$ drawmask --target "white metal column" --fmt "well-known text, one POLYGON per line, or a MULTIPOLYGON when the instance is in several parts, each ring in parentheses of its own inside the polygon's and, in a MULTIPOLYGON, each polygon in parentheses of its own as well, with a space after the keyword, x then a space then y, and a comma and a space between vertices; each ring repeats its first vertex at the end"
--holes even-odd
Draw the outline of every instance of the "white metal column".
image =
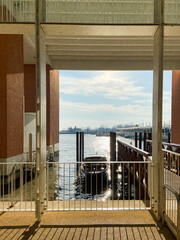
POLYGON ((163 54, 164 32, 163 7, 163 0, 157 0, 156 3, 157 3, 156 10, 155 14, 157 14, 155 18, 159 26, 154 36, 154 56, 153 89, 153 109, 152 132, 152 162, 153 160, 152 168, 153 172, 152 177, 152 205, 154 212, 156 216, 159 221, 163 216, 164 207, 163 196, 163 192, 164 170, 163 166, 162 143, 162 125, 163 103, 163 54))
POLYGON ((42 7, 45 0, 36 0, 36 17, 35 21, 36 27, 35 26, 36 32, 35 31, 36 45, 36 217, 40 222, 41 216, 44 210, 45 205, 46 191, 46 62, 45 39, 45 35, 41 27, 40 21, 42 20, 42 7))

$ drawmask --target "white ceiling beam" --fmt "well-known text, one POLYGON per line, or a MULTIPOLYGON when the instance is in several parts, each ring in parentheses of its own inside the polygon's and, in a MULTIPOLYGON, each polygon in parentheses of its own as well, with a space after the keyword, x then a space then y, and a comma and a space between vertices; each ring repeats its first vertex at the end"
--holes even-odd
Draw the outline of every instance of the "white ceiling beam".
MULTIPOLYGON (((93 60, 75 60, 77 61, 71 60, 54 60, 52 61, 53 67, 54 69, 65 70, 131 70, 153 70, 153 60, 141 61, 123 61, 125 60, 119 61, 115 61, 97 60, 91 61, 93 60)), ((164 61, 164 70, 180 70, 180 61, 164 61)))
MULTIPOLYGON (((50 56, 50 58, 52 61, 55 60, 88 60, 104 60, 111 61, 115 60, 122 61, 135 61, 139 60, 140 61, 153 60, 153 56, 89 56, 81 55, 77 56, 71 55, 64 55, 62 56, 50 56)), ((164 57, 165 61, 180 61, 180 56, 166 56, 164 57)))
POLYGON ((83 25, 63 24, 41 24, 42 28, 43 28, 46 35, 53 36, 53 35, 60 36, 89 36, 112 36, 110 37, 117 36, 153 36, 157 30, 157 26, 155 25, 83 25))
POLYGON ((68 55, 73 55, 75 56, 84 55, 88 57, 89 56, 131 56, 153 56, 153 51, 120 51, 80 51, 63 51, 55 50, 51 51, 47 50, 47 54, 51 56, 68 55))
MULTIPOLYGON (((153 50, 149 51, 80 51, 56 50, 47 50, 47 54, 50 56, 57 56, 62 55, 60 56, 67 55, 72 55, 77 56, 84 55, 88 57, 89 56, 130 56, 128 57, 135 56, 153 56, 153 50)), ((180 51, 165 51, 164 54, 166 56, 180 56, 180 51)))
MULTIPOLYGON (((60 51, 68 50, 69 51, 106 51, 104 52, 109 51, 153 51, 153 46, 126 46, 118 45, 120 46, 114 45, 116 46, 104 45, 106 46, 102 45, 63 45, 57 46, 53 45, 49 45, 45 48, 49 51, 53 51, 52 52, 57 50, 60 51)), ((164 50, 167 51, 180 51, 180 45, 178 45, 173 46, 165 46, 164 50)))

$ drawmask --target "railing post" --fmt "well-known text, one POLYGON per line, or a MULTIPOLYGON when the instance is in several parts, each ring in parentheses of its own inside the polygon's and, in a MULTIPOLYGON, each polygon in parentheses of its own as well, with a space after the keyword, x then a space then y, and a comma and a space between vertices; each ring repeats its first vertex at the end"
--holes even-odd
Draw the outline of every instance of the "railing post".
POLYGON ((13 207, 14 201, 13 201, 14 187, 13 188, 14 182, 13 176, 14 170, 14 166, 13 169, 11 173, 11 179, 10 177, 11 181, 11 207, 13 207))
POLYGON ((32 135, 30 132, 29 137, 29 162, 32 162, 32 135))
POLYGON ((23 199, 23 172, 22 165, 20 165, 20 200, 22 203, 23 199))
POLYGON ((180 240, 180 196, 178 200, 177 198, 177 240, 180 240))

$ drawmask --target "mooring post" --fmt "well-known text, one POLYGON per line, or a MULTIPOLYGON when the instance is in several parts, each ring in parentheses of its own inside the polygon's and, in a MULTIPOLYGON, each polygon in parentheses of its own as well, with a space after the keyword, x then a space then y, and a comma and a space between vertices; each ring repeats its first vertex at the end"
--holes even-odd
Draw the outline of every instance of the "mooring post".
POLYGON ((146 147, 147 141, 146 143, 147 137, 146 132, 144 132, 144 144, 143 148, 145 152, 146 151, 146 147))
POLYGON ((82 151, 82 157, 81 161, 85 160, 84 159, 84 132, 80 133, 83 135, 81 135, 82 139, 81 141, 82 145, 81 149, 82 151))
POLYGON ((135 147, 137 147, 137 132, 135 132, 135 147))
MULTIPOLYGON (((115 162, 116 160, 116 133, 114 132, 110 132, 110 160, 111 162, 115 162)), ((116 196, 115 185, 117 181, 117 164, 113 163, 111 165, 111 177, 112 193, 112 200, 114 200, 115 196, 116 196)))
POLYGON ((76 168, 77 173, 79 169, 79 164, 78 166, 79 160, 79 132, 76 132, 76 163, 77 161, 76 168))
POLYGON ((139 136, 139 149, 142 149, 142 133, 140 131, 139 136))
POLYGON ((171 143, 171 135, 169 131, 168 134, 168 143, 171 143))
POLYGON ((82 132, 79 133, 80 137, 79 150, 79 162, 82 162, 82 132))

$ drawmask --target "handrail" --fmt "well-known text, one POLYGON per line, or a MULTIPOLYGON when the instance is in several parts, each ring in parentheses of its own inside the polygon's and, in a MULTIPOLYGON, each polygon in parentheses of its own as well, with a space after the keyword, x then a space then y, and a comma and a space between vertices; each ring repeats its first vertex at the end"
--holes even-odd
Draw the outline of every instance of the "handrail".
POLYGON ((163 152, 172 154, 176 156, 180 157, 180 153, 174 152, 169 150, 163 149, 162 150, 163 152))
POLYGON ((180 194, 176 193, 178 192, 173 189, 173 188, 166 184, 164 184, 165 188, 166 188, 174 194, 178 202, 180 202, 180 194))
POLYGON ((135 147, 127 143, 123 142, 119 140, 116 141, 121 144, 122 144, 127 147, 131 149, 137 153, 142 155, 143 156, 147 158, 151 156, 151 154, 145 151, 135 147))
POLYGON ((180 194, 176 193, 178 192, 173 189, 173 188, 166 184, 164 184, 164 188, 166 188, 176 197, 177 203, 177 221, 175 225, 174 221, 167 215, 166 210, 165 211, 164 219, 172 232, 176 236, 177 240, 180 240, 180 194))
MULTIPOLYGON (((162 142, 162 145, 165 145, 173 147, 180 148, 180 145, 178 144, 172 143, 162 142)), ((147 142, 152 143, 152 140, 147 140, 147 142)))

